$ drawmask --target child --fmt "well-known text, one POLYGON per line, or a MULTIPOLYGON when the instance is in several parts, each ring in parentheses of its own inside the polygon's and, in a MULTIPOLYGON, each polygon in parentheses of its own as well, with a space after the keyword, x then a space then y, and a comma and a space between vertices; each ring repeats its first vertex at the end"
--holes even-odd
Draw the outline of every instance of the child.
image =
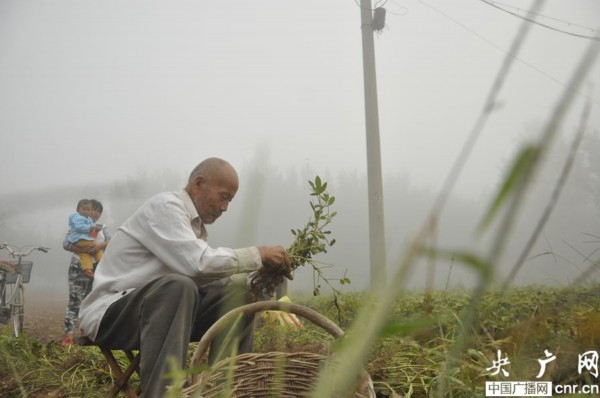
MULTIPOLYGON (((83 199, 78 202, 77 208, 77 212, 72 214, 69 218, 69 230, 67 239, 70 244, 75 245, 80 248, 95 245, 95 238, 92 236, 96 236, 98 231, 102 229, 102 225, 94 223, 90 216, 92 211, 92 202, 86 199, 83 199)), ((100 250, 93 255, 88 253, 80 253, 80 258, 81 268, 86 276, 91 278, 94 277, 92 256, 98 263, 104 252, 100 250)))

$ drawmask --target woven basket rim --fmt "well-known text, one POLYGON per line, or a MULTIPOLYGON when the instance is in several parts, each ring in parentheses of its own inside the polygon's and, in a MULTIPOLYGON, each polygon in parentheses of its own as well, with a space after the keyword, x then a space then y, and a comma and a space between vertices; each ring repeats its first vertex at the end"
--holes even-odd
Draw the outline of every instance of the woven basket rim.
MULTIPOLYGON (((220 376, 221 368, 225 367, 226 376, 230 376, 232 372, 237 372, 243 364, 238 366, 240 360, 248 362, 257 362, 266 358, 276 358, 280 362, 282 357, 289 362, 290 358, 296 357, 300 358, 305 357, 318 362, 318 366, 305 360, 303 365, 307 367, 296 371, 301 372, 306 369, 306 376, 296 384, 296 378, 291 382, 286 379, 282 382, 285 388, 309 388, 302 391, 308 392, 312 389, 323 364, 335 363, 335 359, 328 355, 305 351, 290 352, 272 351, 264 353, 245 353, 222 359, 191 379, 191 385, 183 390, 183 396, 197 396, 199 389, 208 397, 216 396, 202 390, 211 382, 211 376, 215 380, 220 376)), ((243 315, 247 315, 269 310, 286 311, 302 317, 327 331, 336 339, 343 337, 344 333, 340 327, 316 311, 298 304, 268 301, 247 304, 230 311, 214 323, 204 335, 200 341, 192 358, 192 366, 197 366, 207 349, 210 342, 217 332, 243 315)), ((250 375, 242 377, 242 381, 238 381, 233 388, 234 396, 255 396, 250 392, 237 393, 243 389, 266 388, 262 386, 256 386, 259 372, 266 372, 270 367, 259 368, 254 370, 250 375)), ((358 382, 356 396, 366 397, 358 393, 358 389, 365 390, 365 386, 372 387, 372 381, 369 374, 364 369, 358 382)), ((217 380, 212 392, 217 391, 217 395, 223 393, 222 386, 217 380)), ((275 377, 271 381, 281 376, 281 371, 277 370, 275 377)), ((285 396, 297 396, 296 392, 288 392, 285 396)), ((367 397, 375 397, 374 392, 367 397)), ((278 384, 275 388, 284 388, 278 384)))
MULTIPOLYGON (((228 380, 232 396, 246 397, 271 395, 272 388, 279 388, 282 396, 304 396, 314 390, 316 378, 321 372, 323 367, 336 363, 335 358, 322 354, 306 351, 291 352, 275 351, 260 353, 245 353, 223 359, 202 372, 195 377, 190 385, 183 390, 183 397, 189 397, 193 396, 208 397, 220 396, 225 392, 223 380, 228 380), (276 378, 280 378, 276 387, 271 384, 276 378), (274 366, 258 366, 270 363, 274 366)), ((370 375, 363 370, 360 381, 357 381, 357 389, 364 389, 364 385, 373 384, 370 375)), ((366 397, 356 391, 355 397, 366 397)))

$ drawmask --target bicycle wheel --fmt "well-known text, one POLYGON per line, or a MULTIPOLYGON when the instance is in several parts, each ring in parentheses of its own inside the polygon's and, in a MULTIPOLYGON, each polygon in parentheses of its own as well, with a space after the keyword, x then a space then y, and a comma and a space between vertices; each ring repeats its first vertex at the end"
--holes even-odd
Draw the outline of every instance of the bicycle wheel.
POLYGON ((7 294, 6 289, 6 285, 3 280, 1 283, 0 281, 0 306, 5 306, 6 300, 6 296, 7 294))
POLYGON ((24 320, 24 287, 20 284, 16 293, 15 300, 13 304, 13 313, 14 331, 15 337, 19 337, 23 330, 24 320))
POLYGON ((13 320, 13 330, 15 337, 19 337, 22 334, 24 321, 24 287, 20 284, 6 285, 6 294, 10 303, 10 307, 13 320))
POLYGON ((0 280, 0 324, 6 324, 10 320, 12 311, 10 307, 6 306, 7 298, 6 286, 3 280, 0 280))

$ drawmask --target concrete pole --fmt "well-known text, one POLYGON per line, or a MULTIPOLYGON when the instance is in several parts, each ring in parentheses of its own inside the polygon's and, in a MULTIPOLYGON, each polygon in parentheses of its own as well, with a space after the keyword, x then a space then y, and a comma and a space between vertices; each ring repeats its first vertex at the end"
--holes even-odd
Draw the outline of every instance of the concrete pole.
POLYGON ((376 292, 385 286, 386 276, 386 255, 383 198, 382 176, 377 93, 374 47, 374 34, 372 26, 372 11, 371 0, 361 0, 361 19, 365 104, 366 137, 367 157, 368 187, 369 227, 370 275, 371 291, 376 292))

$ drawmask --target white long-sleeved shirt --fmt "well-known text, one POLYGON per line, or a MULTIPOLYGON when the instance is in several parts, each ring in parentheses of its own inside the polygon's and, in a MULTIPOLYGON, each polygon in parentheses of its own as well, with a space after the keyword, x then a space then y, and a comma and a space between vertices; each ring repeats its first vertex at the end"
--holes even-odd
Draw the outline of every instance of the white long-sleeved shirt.
POLYGON ((80 326, 82 334, 94 340, 103 316, 110 305, 133 290, 161 276, 174 273, 190 276, 201 284, 208 283, 234 274, 254 271, 262 265, 259 250, 255 247, 236 249, 209 247, 206 241, 206 231, 186 190, 158 194, 141 206, 114 234, 95 273, 93 289, 83 302, 80 311, 80 326))

